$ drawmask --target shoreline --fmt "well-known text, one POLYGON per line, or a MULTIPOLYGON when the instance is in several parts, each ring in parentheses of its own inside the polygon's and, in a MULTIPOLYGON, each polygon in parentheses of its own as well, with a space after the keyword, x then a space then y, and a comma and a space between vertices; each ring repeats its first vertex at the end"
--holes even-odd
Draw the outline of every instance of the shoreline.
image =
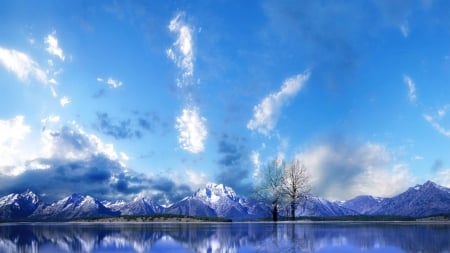
POLYGON ((72 225, 99 224, 134 224, 132 225, 141 224, 274 224, 272 225, 281 224, 283 225, 288 224, 303 224, 307 225, 322 224, 346 224, 350 225, 367 224, 375 225, 379 224, 400 225, 439 225, 450 226, 450 220, 427 220, 405 221, 400 220, 396 221, 370 221, 352 220, 342 221, 338 220, 318 221, 309 220, 287 221, 279 221, 275 222, 271 221, 233 221, 229 222, 219 221, 210 221, 198 219, 192 219, 157 219, 145 221, 135 221, 115 220, 111 219, 107 220, 87 220, 65 221, 16 221, 0 222, 0 226, 27 224, 34 225, 44 224, 65 225, 74 224, 72 225))

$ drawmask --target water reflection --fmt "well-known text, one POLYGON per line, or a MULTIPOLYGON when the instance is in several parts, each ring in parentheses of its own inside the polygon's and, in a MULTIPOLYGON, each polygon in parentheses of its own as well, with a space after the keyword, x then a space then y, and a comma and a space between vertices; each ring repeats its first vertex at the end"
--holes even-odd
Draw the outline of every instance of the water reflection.
POLYGON ((190 223, 110 224, 94 224, 0 224, 0 252, 149 252, 339 252, 420 252, 441 253, 450 252, 450 225, 415 225, 393 224, 341 223, 282 223, 278 224, 268 223, 217 223, 199 224, 190 223))

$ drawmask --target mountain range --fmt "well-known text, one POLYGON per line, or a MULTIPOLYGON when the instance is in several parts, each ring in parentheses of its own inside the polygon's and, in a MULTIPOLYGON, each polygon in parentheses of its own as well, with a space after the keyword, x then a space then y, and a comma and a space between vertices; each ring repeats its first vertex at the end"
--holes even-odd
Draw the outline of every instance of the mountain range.
MULTIPOLYGON (((123 215, 137 215, 170 214, 197 216, 229 218, 235 220, 241 220, 258 219, 270 217, 270 207, 264 203, 238 196, 233 189, 222 184, 215 184, 209 183, 203 188, 199 189, 191 195, 167 207, 162 206, 148 198, 140 196, 128 202, 122 200, 114 201, 100 201, 88 195, 74 194, 52 203, 46 203, 40 200, 36 194, 29 190, 22 193, 13 193, 0 198, 0 221, 11 220, 64 220, 93 217, 107 217, 123 215)), ((346 201, 337 201, 333 202, 316 196, 308 196, 305 201, 298 205, 296 212, 296 217, 307 216, 324 217, 362 215, 387 216, 399 216, 422 217, 450 213, 450 189, 429 181, 421 185, 417 185, 396 196, 389 198, 382 198, 370 196, 359 196, 346 201)), ((280 216, 288 216, 288 211, 280 208, 280 216)))

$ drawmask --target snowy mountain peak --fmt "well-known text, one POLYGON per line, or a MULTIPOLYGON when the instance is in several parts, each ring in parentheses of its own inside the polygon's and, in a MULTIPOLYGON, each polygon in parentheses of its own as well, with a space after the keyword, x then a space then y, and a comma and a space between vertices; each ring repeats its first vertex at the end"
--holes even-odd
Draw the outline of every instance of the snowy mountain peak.
POLYGON ((431 181, 427 181, 422 185, 419 184, 411 188, 410 189, 410 190, 421 191, 438 190, 450 193, 450 189, 439 185, 431 181))
POLYGON ((205 188, 201 189, 198 190, 194 195, 194 196, 209 200, 212 202, 217 202, 219 199, 224 198, 228 198, 232 200, 236 200, 237 199, 237 195, 236 194, 232 188, 221 184, 208 183, 205 188))

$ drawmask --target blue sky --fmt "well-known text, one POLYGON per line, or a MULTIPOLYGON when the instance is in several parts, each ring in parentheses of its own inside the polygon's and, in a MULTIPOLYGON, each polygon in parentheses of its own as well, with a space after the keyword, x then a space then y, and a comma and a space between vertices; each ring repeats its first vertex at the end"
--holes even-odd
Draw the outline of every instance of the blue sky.
POLYGON ((240 194, 248 195, 264 164, 279 156, 286 160, 301 159, 308 168, 314 193, 330 199, 341 200, 364 194, 391 196, 414 184, 430 180, 450 187, 450 22, 448 1, 269 1, 3 1, 0 13, 0 163, 1 194, 30 189, 50 199, 78 192, 104 199, 129 198, 141 194, 150 196, 162 203, 173 202, 209 182, 223 183, 232 187, 240 194))

